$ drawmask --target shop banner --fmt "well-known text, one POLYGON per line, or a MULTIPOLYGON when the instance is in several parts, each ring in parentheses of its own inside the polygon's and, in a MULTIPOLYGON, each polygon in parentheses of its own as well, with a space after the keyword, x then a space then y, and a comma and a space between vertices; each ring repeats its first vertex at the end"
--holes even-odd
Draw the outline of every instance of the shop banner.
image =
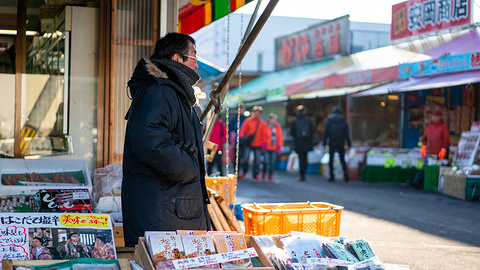
POLYGON ((475 52, 461 54, 450 56, 446 56, 435 59, 417 62, 412 63, 400 64, 399 71, 399 78, 403 79, 411 77, 424 76, 446 73, 455 72, 467 71, 480 69, 480 50, 475 52))
POLYGON ((471 24, 472 18, 472 0, 410 0, 392 6, 391 41, 396 40, 437 31, 454 27, 457 27, 471 24))
POLYGON ((110 215, 100 214, 66 213, 0 213, 0 267, 2 260, 6 259, 17 260, 56 260, 95 257, 93 258, 116 259, 110 215), (110 253, 105 252, 109 249, 110 253), (101 239, 102 243, 98 243, 101 239))
POLYGON ((325 77, 311 80, 304 82, 292 84, 286 86, 286 94, 289 95, 300 93, 332 88, 368 84, 378 82, 394 80, 398 79, 398 66, 384 68, 358 71, 344 74, 335 74, 325 77))
POLYGON ((305 30, 275 39, 275 55, 276 59, 275 64, 276 70, 284 69, 324 60, 335 55, 346 55, 350 53, 350 39, 349 16, 347 15, 342 17, 313 26, 305 30))

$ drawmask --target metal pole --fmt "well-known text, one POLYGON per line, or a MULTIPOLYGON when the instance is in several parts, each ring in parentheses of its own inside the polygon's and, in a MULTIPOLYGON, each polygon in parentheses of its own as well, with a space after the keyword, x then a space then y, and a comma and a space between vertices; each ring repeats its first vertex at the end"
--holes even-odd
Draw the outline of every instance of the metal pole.
POLYGON ((227 71, 225 75, 222 79, 217 89, 210 93, 211 98, 209 102, 202 113, 200 119, 201 123, 206 117, 209 111, 212 109, 214 101, 211 100, 216 100, 220 101, 216 105, 215 113, 218 114, 221 110, 221 106, 220 102, 223 102, 223 99, 226 94, 225 90, 226 86, 229 82, 246 54, 257 36, 271 14, 274 8, 279 0, 270 0, 270 1, 252 30, 248 37, 245 41, 241 46, 237 55, 232 64, 227 71), (218 99, 219 95, 222 98, 218 99))
POLYGON ((242 40, 242 44, 244 43, 245 39, 249 34, 253 26, 253 24, 257 16, 258 11, 261 4, 262 0, 258 0, 257 4, 251 18, 250 19, 249 23, 245 32, 245 36, 244 37, 242 40))

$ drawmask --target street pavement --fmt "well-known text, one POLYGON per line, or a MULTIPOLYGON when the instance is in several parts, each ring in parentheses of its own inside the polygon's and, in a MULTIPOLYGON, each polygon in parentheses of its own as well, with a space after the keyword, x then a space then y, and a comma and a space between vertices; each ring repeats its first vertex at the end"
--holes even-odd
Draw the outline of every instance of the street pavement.
POLYGON ((404 184, 380 183, 367 183, 360 180, 351 180, 347 183, 340 179, 329 183, 325 177, 317 175, 307 175, 307 181, 299 182, 297 174, 279 171, 275 171, 275 182, 264 181, 258 182, 251 179, 251 173, 243 180, 238 180, 236 203, 256 203, 325 202, 344 206, 341 216, 340 235, 352 239, 364 238, 382 262, 399 266, 407 266, 411 269, 480 269, 480 201, 470 202, 449 198, 439 193, 419 190, 404 184))

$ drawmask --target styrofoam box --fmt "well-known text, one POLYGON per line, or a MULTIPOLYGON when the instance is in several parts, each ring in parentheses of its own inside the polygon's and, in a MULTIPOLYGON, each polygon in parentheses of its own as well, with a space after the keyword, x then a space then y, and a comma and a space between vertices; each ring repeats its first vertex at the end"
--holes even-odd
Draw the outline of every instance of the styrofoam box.
POLYGON ((116 212, 120 212, 122 211, 121 202, 121 196, 103 196, 98 199, 98 201, 95 205, 95 210, 96 212, 105 213, 116 212))
POLYGON ((88 189, 91 197, 92 187, 92 183, 86 160, 68 159, 0 159, 0 175, 9 174, 41 173, 53 173, 79 171, 82 171, 85 180, 85 184, 55 183, 32 183, 32 185, 4 185, 0 183, 0 196, 8 195, 31 194, 35 192, 35 190, 48 188, 51 189, 60 189, 83 188, 88 189))

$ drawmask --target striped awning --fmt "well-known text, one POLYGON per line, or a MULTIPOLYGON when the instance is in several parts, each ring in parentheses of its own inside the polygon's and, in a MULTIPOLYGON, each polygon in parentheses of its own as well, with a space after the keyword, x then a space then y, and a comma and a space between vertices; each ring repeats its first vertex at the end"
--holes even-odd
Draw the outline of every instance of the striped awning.
POLYGON ((190 34, 195 32, 201 28, 225 16, 252 1, 253 0, 193 0, 179 8, 179 17, 178 19, 179 27, 178 31, 181 33, 190 34))

